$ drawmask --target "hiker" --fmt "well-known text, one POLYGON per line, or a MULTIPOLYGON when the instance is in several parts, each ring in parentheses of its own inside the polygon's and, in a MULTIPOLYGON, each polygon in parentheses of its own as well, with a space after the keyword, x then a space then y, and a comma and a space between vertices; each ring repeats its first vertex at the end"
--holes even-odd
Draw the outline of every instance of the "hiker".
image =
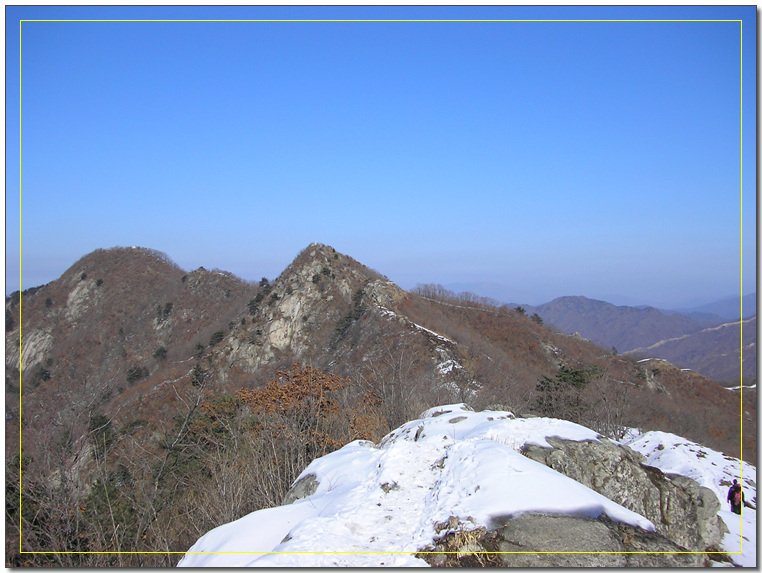
POLYGON ((731 510, 732 512, 740 515, 742 510, 742 506, 744 502, 744 496, 741 485, 740 486, 735 478, 733 484, 729 490, 728 495, 728 500, 731 506, 731 510))

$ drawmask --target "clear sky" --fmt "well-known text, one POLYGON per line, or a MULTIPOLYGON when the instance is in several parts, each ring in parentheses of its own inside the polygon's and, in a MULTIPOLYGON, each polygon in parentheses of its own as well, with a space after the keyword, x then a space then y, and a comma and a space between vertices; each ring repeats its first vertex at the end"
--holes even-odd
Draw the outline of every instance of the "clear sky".
POLYGON ((249 280, 277 276, 301 249, 313 242, 327 243, 410 289, 418 283, 458 284, 507 302, 538 304, 563 295, 582 295, 614 302, 678 307, 756 291, 756 7, 437 7, 73 7, 10 7, 6 7, 6 293, 53 281, 82 256, 98 248, 139 245, 163 251, 183 268, 221 268, 249 280), (44 20, 94 20, 505 19, 519 22, 180 22, 47 22, 44 20), (646 22, 633 20, 727 20, 708 22, 646 22), (531 20, 626 20, 620 22, 526 21, 531 20))

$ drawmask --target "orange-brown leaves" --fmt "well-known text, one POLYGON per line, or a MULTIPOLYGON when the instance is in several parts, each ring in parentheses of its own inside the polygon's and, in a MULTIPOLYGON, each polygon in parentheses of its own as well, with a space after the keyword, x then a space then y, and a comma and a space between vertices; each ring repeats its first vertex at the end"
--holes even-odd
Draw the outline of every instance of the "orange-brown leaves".
POLYGON ((312 456, 321 455, 341 447, 347 440, 345 407, 337 401, 336 394, 347 386, 350 381, 336 375, 325 373, 315 368, 294 363, 289 370, 277 372, 277 377, 260 389, 242 389, 237 394, 237 398, 241 400, 260 421, 260 423, 273 438, 304 445, 312 456))
POLYGON ((326 374, 315 368, 294 363, 290 370, 277 372, 278 378, 272 380, 264 387, 260 389, 242 389, 236 395, 253 410, 264 410, 269 414, 287 414, 295 409, 308 411, 315 417, 338 411, 338 406, 329 398, 329 393, 337 391, 345 387, 349 381, 332 374, 326 374))

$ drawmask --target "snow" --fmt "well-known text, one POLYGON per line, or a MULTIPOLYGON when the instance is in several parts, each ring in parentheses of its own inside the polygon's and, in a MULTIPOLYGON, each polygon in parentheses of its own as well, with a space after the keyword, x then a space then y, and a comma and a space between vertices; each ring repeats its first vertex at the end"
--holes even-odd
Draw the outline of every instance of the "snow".
POLYGON ((693 479, 716 494, 722 506, 719 514, 730 531, 723 539, 722 549, 729 553, 735 564, 746 567, 756 567, 756 467, 673 434, 652 431, 626 438, 622 443, 643 454, 646 458, 648 464, 658 468, 668 474, 680 474, 693 479), (734 478, 742 482, 746 502, 751 504, 754 508, 744 507, 740 516, 731 512, 726 496, 734 478))
POLYGON ((726 387, 727 390, 731 390, 735 391, 743 389, 756 389, 757 387, 756 382, 755 384, 747 386, 744 385, 742 386, 726 387))
MULTIPOLYGON (((427 566, 415 553, 449 531, 435 526, 447 523, 450 516, 459 517, 462 528, 486 527, 525 512, 540 512, 596 518, 605 512, 611 519, 653 531, 653 523, 569 478, 519 453, 527 443, 549 448, 548 436, 578 441, 599 440, 597 432, 571 422, 548 418, 518 418, 506 411, 473 412, 462 403, 433 408, 388 434, 378 445, 359 440, 312 462, 298 478, 313 475, 319 482, 314 493, 291 504, 258 511, 212 530, 200 538, 183 557, 179 566, 347 567, 400 567, 427 566), (545 492, 543 496, 525 495, 534 489, 545 492)), ((746 508, 742 517, 731 513, 725 499, 732 478, 743 478, 747 500, 756 507, 756 468, 672 434, 631 430, 623 443, 642 453, 650 464, 668 473, 681 473, 712 489, 724 506, 720 514, 730 530, 722 542, 737 565, 756 566, 756 511, 746 508)))
MULTIPOLYGON (((457 344, 456 342, 416 323, 410 322, 411 325, 416 328, 425 332, 443 342, 453 345, 457 344)), ((381 305, 377 305, 377 308, 380 314, 390 320, 403 318, 393 311, 381 305)), ((406 319, 405 322, 409 322, 406 319)))
POLYGON ((518 453, 525 443, 549 446, 544 438, 554 436, 572 440, 597 440, 599 436, 591 430, 567 421, 545 418, 517 419, 508 412, 468 410, 462 403, 428 410, 420 419, 409 422, 387 435, 378 446, 359 440, 312 462, 300 476, 315 475, 319 485, 313 494, 289 505, 261 510, 210 531, 195 543, 179 564, 188 567, 277 566, 323 567, 332 566, 426 566, 414 553, 448 530, 435 533, 435 527, 455 514, 470 527, 489 526, 495 520, 528 512, 545 511, 563 515, 597 517, 604 513, 612 519, 653 531, 653 523, 577 482, 518 453), (529 496, 525 492, 538 488, 547 493, 543 497, 529 496))
POLYGON ((457 361, 451 359, 441 363, 436 367, 440 375, 444 375, 450 372, 454 369, 464 369, 457 361))
POLYGON ((457 344, 456 342, 439 334, 416 323, 412 323, 414 327, 426 332, 433 336, 442 341, 453 345, 457 344))
POLYGON ((380 305, 377 305, 378 310, 381 315, 386 317, 391 320, 392 319, 400 318, 399 317, 399 315, 389 309, 380 305))

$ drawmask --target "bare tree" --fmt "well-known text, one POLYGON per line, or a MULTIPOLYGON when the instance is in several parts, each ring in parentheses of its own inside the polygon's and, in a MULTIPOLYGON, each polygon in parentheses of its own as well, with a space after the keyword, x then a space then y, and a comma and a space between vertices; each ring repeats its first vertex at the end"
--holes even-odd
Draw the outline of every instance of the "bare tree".
POLYGON ((420 395, 423 388, 421 382, 422 372, 425 366, 422 349, 405 334, 393 339, 388 337, 378 345, 378 350, 365 362, 359 381, 369 391, 377 395, 380 401, 380 407, 386 418, 388 427, 394 428, 417 416, 426 402, 420 395))
POLYGON ((583 392, 587 411, 588 426, 592 429, 615 440, 622 440, 627 430, 626 422, 628 401, 628 396, 632 387, 632 383, 613 379, 605 370, 594 376, 583 392))

